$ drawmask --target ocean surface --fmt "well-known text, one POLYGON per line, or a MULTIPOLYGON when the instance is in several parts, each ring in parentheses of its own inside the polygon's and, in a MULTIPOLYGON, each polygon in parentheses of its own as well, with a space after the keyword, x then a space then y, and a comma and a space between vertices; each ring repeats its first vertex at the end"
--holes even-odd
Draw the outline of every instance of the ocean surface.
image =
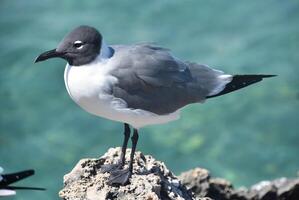
POLYGON ((100 30, 107 44, 153 42, 172 50, 173 54, 182 59, 206 64, 232 74, 245 74, 250 73, 277 74, 278 76, 232 94, 208 100, 205 104, 194 104, 184 108, 180 120, 163 125, 146 127, 140 130, 139 150, 165 162, 168 167, 177 175, 186 170, 196 167, 204 167, 210 170, 213 176, 224 177, 237 186, 248 186, 261 180, 285 176, 289 177, 296 176, 299 166, 299 1, 260 0, 242 1, 229 0, 223 1, 216 0, 172 1, 163 0, 145 1, 129 0, 125 1, 109 1, 91 0, 87 1, 59 0, 0 0, 0 164, 8 173, 29 168, 36 169, 36 175, 15 185, 40 186, 48 189, 44 192, 19 191, 17 196, 10 199, 52 200, 59 199, 57 193, 63 186, 63 175, 71 170, 80 158, 99 157, 111 147, 121 146, 122 140, 122 124, 93 116, 82 110, 69 98, 64 85, 63 74, 65 61, 56 59, 37 64, 33 63, 36 56, 45 51, 55 48, 64 35, 76 26, 83 24, 93 26, 100 30))

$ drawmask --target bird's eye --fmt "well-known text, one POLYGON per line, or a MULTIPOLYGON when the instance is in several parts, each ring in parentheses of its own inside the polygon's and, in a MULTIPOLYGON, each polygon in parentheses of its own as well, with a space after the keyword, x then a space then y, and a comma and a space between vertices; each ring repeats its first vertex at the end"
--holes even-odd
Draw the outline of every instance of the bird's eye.
POLYGON ((79 49, 83 48, 83 42, 81 41, 75 41, 73 45, 75 48, 79 49))

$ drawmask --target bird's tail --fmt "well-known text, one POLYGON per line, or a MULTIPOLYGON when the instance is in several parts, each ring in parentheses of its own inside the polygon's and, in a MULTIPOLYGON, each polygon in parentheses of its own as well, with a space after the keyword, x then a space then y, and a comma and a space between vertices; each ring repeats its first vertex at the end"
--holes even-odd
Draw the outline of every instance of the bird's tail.
POLYGON ((16 182, 26 178, 30 176, 34 175, 34 170, 29 169, 31 170, 26 170, 22 171, 9 174, 2 174, 1 177, 2 175, 2 180, 0 182, 0 189, 9 185, 16 182))
POLYGON ((231 82, 228 83, 223 90, 219 93, 214 95, 208 96, 205 98, 211 98, 223 95, 248 86, 255 83, 259 82, 264 79, 262 78, 267 78, 277 76, 275 75, 234 75, 231 82))

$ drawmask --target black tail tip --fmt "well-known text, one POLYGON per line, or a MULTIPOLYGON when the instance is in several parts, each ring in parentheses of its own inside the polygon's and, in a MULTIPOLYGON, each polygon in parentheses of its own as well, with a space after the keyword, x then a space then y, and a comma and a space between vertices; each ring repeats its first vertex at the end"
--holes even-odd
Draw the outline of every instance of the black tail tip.
POLYGON ((262 78, 267 78, 279 76, 277 75, 257 75, 260 76, 262 78))
POLYGON ((234 75, 232 81, 227 84, 224 89, 219 93, 215 95, 209 96, 206 97, 209 98, 210 98, 223 95, 248 86, 255 83, 262 81, 264 78, 268 78, 278 76, 276 75, 255 74, 251 74, 249 75, 234 75))

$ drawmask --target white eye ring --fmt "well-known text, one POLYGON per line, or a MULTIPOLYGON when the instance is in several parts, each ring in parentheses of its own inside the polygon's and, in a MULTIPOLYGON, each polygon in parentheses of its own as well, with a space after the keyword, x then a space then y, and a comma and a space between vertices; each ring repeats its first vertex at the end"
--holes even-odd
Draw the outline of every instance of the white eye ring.
POLYGON ((74 47, 77 49, 82 49, 83 47, 83 42, 78 40, 74 42, 74 47))

